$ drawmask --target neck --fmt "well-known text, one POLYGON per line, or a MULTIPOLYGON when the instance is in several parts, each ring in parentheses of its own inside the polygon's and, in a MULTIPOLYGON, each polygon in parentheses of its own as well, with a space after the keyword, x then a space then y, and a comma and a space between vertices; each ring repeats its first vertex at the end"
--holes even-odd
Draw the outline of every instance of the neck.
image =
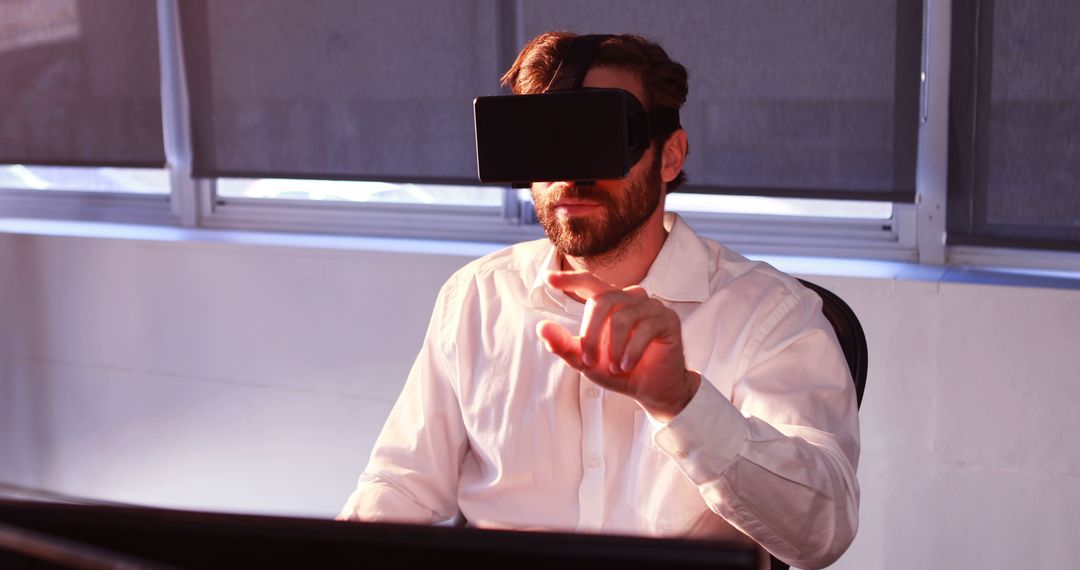
POLYGON ((615 250, 599 256, 587 257, 561 256, 561 265, 564 270, 588 270, 602 280, 615 286, 621 288, 639 284, 645 277, 666 240, 667 232, 663 224, 664 211, 661 205, 637 232, 615 250))

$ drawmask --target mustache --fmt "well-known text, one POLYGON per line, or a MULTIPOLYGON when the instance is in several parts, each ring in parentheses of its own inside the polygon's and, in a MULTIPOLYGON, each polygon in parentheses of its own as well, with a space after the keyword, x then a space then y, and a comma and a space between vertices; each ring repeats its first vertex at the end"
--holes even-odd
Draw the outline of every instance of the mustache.
POLYGON ((566 199, 596 202, 602 205, 609 205, 612 199, 608 193, 602 191, 598 191, 595 186, 582 186, 563 184, 557 184, 550 188, 544 200, 548 204, 553 204, 566 199))

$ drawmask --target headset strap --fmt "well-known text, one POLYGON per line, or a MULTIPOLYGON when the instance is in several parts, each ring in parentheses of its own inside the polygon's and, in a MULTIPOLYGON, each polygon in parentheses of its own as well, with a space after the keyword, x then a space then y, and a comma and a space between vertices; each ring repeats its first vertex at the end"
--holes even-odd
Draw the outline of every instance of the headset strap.
POLYGON ((613 36, 592 34, 577 36, 572 39, 566 55, 560 63, 551 80, 545 89, 545 92, 573 90, 581 88, 586 74, 594 59, 601 42, 613 36))
POLYGON ((680 114, 678 109, 670 107, 657 107, 647 112, 648 130, 650 139, 665 141, 670 134, 681 128, 680 114))

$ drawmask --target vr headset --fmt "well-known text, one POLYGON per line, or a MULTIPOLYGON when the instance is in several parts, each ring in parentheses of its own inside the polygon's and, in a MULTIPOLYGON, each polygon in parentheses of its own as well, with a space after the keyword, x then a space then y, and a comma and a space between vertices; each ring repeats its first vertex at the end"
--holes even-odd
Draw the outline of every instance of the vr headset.
POLYGON ((584 78, 600 44, 609 35, 589 35, 573 38, 566 55, 543 94, 479 97, 474 100, 474 118, 479 180, 483 183, 509 184, 515 187, 527 187, 533 182, 573 181, 579 184, 589 184, 598 179, 615 179, 625 177, 654 139, 663 140, 680 127, 678 109, 662 107, 647 111, 633 94, 621 89, 582 89, 584 78))

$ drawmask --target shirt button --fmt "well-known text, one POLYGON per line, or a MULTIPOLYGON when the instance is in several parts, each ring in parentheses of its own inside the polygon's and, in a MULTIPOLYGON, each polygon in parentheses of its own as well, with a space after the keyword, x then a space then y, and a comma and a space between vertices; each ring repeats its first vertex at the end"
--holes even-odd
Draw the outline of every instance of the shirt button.
POLYGON ((597 398, 599 395, 599 389, 595 387, 589 387, 586 391, 586 395, 590 398, 597 398))
POLYGON ((599 467, 601 462, 597 456, 593 456, 589 458, 588 464, 589 468, 595 469, 599 467))

